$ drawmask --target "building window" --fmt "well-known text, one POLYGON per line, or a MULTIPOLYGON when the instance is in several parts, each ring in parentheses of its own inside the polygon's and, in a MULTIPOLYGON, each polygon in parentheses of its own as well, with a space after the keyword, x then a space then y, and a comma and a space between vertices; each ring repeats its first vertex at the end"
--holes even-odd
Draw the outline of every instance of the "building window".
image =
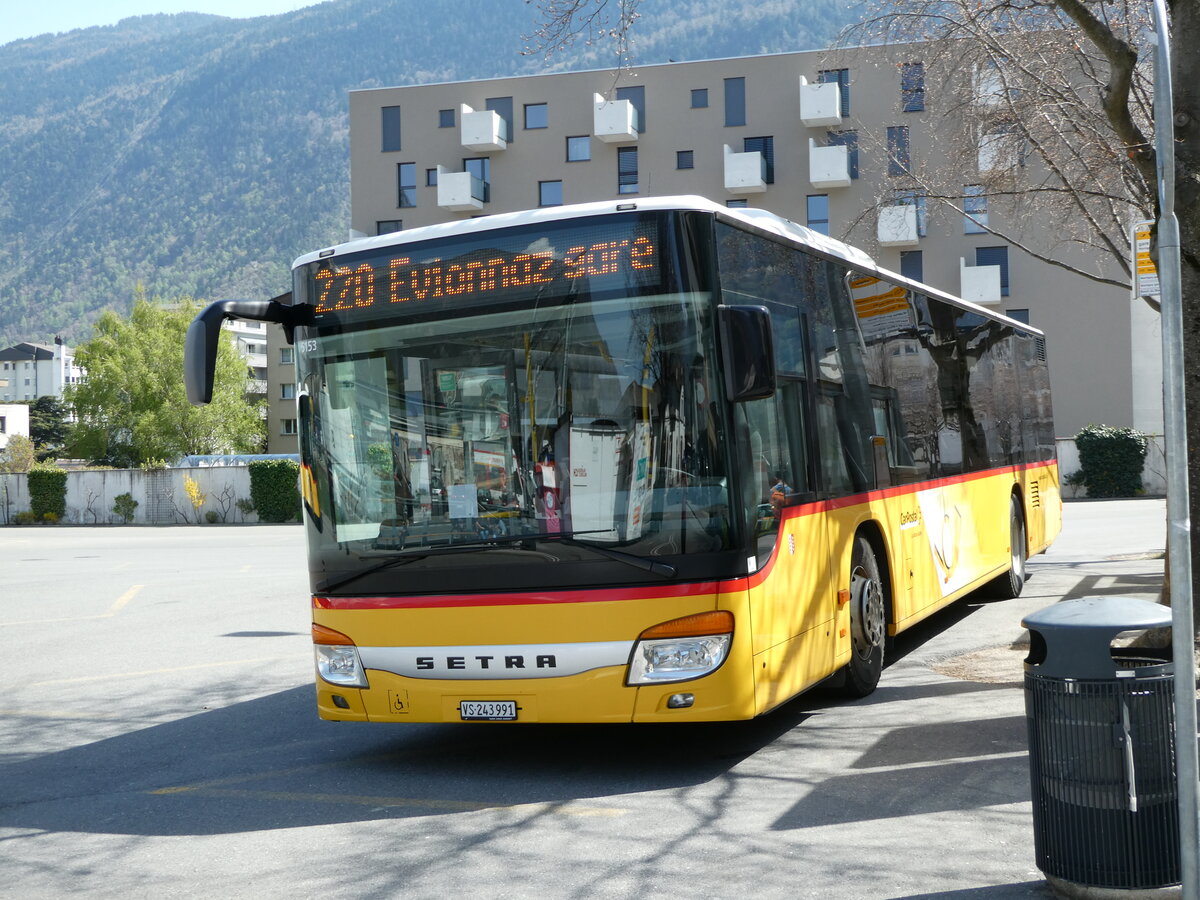
POLYGON ((283 400, 294 400, 296 396, 296 384, 289 382, 280 384, 281 390, 280 398, 283 400))
POLYGON ((442 109, 438 111, 439 128, 454 128, 456 119, 455 110, 451 109, 442 109))
POLYGON ((545 102, 535 104, 526 104, 524 107, 524 125, 525 129, 543 129, 548 128, 548 106, 545 102))
POLYGON ((724 78, 725 114, 725 126, 744 126, 746 122, 745 77, 724 78))
POLYGON ((694 169, 694 152, 691 150, 682 150, 676 152, 676 169, 694 169))
POLYGON ((726 206, 729 208, 748 208, 749 204, 747 199, 743 198, 731 199, 726 201, 726 206))
POLYGON ((286 418, 281 420, 281 434, 287 436, 293 436, 297 435, 297 420, 293 418, 286 418))
POLYGON ((398 206, 402 208, 416 207, 416 163, 402 163, 397 165, 398 175, 398 206))
POLYGON ((500 97, 485 100, 485 108, 499 114, 504 124, 502 137, 508 142, 513 142, 513 97, 500 97))
POLYGON ((914 281, 923 281, 923 260, 922 251, 917 250, 915 251, 900 251, 900 274, 914 281))
POLYGON ((485 157, 463 159, 463 170, 469 173, 482 182, 483 186, 483 193, 482 202, 490 202, 490 158, 485 157))
POLYGON ((1030 324, 1030 320, 1029 309, 1025 308, 1019 309, 1009 309, 1005 310, 1005 315, 1014 320, 1027 325, 1030 324))
POLYGON ((1000 270, 1001 296, 1009 296, 1009 271, 1007 245, 997 247, 982 247, 976 248, 976 266, 999 266, 1000 270))
POLYGON ((764 181, 768 184, 774 184, 774 163, 773 136, 743 138, 743 152, 757 152, 761 154, 764 162, 764 181))
POLYGON ((280 348, 280 354, 279 363, 285 365, 290 365, 294 364, 294 348, 290 347, 280 348))
POLYGON ((384 152, 397 151, 401 150, 401 119, 399 106, 388 106, 382 108, 381 126, 382 132, 381 150, 384 152))
POLYGON ((964 215, 963 224, 964 234, 972 234, 987 233, 988 215, 988 200, 983 185, 967 185, 964 189, 963 207, 964 215))
POLYGON ((617 149, 618 167, 618 193, 623 194, 638 193, 638 147, 621 147, 617 149))
POLYGON ((859 143, 857 130, 847 130, 836 132, 827 132, 827 146, 845 146, 847 150, 847 156, 849 175, 851 179, 857 179, 859 175, 859 143))
POLYGON ((909 126, 889 126, 887 130, 888 176, 896 176, 909 174, 911 168, 909 146, 909 126))
POLYGON ((376 224, 376 235, 382 235, 397 232, 402 230, 402 220, 379 220, 376 224))
POLYGON ((708 89, 692 89, 690 93, 691 95, 691 108, 695 109, 700 108, 707 108, 709 104, 708 99, 708 89))
POLYGON ((591 159, 590 145, 590 136, 570 136, 566 138, 566 162, 581 161, 587 161, 591 159))
POLYGON ((839 85, 840 113, 843 118, 847 118, 850 113, 850 69, 839 69, 823 70, 818 73, 818 83, 835 83, 839 85))
POLYGON ((829 204, 828 195, 823 194, 819 195, 808 195, 807 200, 807 208, 806 225, 811 229, 825 235, 829 235, 829 204))
POLYGON ((563 205, 563 196, 562 181, 557 180, 555 181, 543 181, 538 183, 538 205, 543 207, 563 205))
POLYGON ((923 111, 925 107, 925 88, 923 63, 919 62, 901 64, 900 70, 901 98, 901 108, 903 112, 923 111))
POLYGON ((898 190, 893 193, 897 205, 914 205, 917 210, 917 232, 919 237, 927 236, 926 225, 926 197, 923 192, 915 190, 898 190))
POLYGON ((629 100, 635 111, 634 126, 636 132, 641 133, 646 130, 645 90, 644 86, 616 88, 616 100, 629 100))

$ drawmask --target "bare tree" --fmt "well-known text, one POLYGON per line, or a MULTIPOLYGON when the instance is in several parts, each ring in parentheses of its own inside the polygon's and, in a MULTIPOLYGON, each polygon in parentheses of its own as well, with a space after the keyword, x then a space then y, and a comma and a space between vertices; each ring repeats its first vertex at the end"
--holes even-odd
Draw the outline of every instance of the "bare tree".
POLYGON ((638 10, 641 0, 526 0, 527 4, 534 6, 539 11, 539 21, 532 34, 522 36, 525 42, 524 55, 543 55, 547 60, 571 48, 580 39, 588 46, 610 43, 619 68, 630 64, 630 37, 633 25, 640 16, 638 10))
MULTIPOLYGON (((1101 283, 1129 288, 1132 278, 1129 249, 1131 223, 1152 216, 1155 196, 1155 161, 1147 136, 1151 119, 1152 87, 1148 61, 1138 50, 1150 21, 1145 3, 1090 4, 1092 22, 1108 24, 1109 38, 1102 44, 1063 9, 1076 1, 1057 3, 1034 0, 869 0, 867 17, 844 32, 838 45, 920 42, 922 63, 939 85, 936 130, 941 151, 936 165, 914 165, 909 172, 912 192, 951 209, 1038 260, 1101 283), (983 208, 1004 213, 997 217, 977 214, 983 208)), ((893 197, 880 197, 881 206, 896 202, 893 197)))

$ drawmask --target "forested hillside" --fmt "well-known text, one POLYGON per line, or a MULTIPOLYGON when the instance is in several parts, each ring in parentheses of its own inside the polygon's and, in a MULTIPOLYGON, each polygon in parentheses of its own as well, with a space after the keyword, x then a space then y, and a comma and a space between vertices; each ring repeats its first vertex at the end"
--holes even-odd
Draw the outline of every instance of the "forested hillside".
MULTIPOLYGON (((0 47, 0 141, 0 346, 62 334, 71 344, 87 338, 93 318, 105 308, 127 311, 139 284, 152 296, 267 297, 286 290, 289 262, 303 251, 344 239, 349 217, 347 91, 362 87, 492 77, 545 70, 542 58, 522 56, 523 35, 536 28, 535 9, 519 0, 333 0, 294 13, 246 20, 191 14, 138 17, 110 26, 18 41, 0 47)), ((635 64, 817 48, 827 44, 851 16, 837 0, 647 0, 635 32, 635 64)), ((554 68, 596 68, 615 64, 604 47, 585 47, 554 62, 554 68)))

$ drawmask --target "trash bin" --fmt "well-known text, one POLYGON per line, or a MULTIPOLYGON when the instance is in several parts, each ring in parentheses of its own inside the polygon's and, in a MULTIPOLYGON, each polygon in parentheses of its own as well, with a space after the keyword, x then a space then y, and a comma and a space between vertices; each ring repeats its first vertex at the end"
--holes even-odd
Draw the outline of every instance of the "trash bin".
POLYGON ((1027 616, 1021 624, 1030 631, 1031 649, 1025 664, 1025 691, 1036 862, 1048 879, 1101 888, 1144 890, 1180 883, 1178 803, 1175 765, 1173 671, 1169 649, 1112 648, 1112 640, 1123 632, 1171 626, 1171 610, 1159 604, 1133 598, 1111 597, 1064 601, 1027 616))

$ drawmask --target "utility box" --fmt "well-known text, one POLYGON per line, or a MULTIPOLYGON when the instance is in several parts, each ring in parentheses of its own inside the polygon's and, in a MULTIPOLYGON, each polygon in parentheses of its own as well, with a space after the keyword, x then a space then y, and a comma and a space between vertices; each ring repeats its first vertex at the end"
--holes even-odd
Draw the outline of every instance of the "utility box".
POLYGON ((1030 631, 1031 649, 1025 664, 1025 690, 1036 862, 1049 881, 1116 890, 1151 890, 1181 883, 1175 748, 1174 678, 1170 650, 1113 647, 1113 639, 1123 633, 1171 626, 1170 608, 1135 598, 1108 597, 1064 601, 1027 616, 1021 624, 1030 631))

